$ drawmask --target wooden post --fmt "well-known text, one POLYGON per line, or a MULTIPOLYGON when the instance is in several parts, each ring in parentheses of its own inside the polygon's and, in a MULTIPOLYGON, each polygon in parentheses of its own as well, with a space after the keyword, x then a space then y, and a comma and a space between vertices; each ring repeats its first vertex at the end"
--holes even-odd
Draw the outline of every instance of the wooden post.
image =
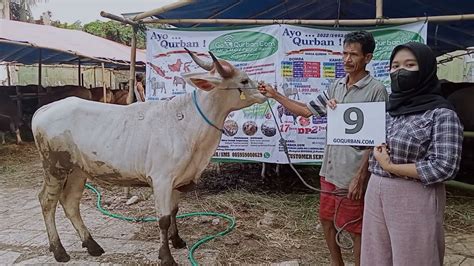
MULTIPOLYGON (((43 86, 42 85, 42 49, 39 49, 39 55, 38 72, 38 86, 43 86)), ((39 91, 39 87, 38 88, 39 91)))
POLYGON ((137 27, 133 25, 133 30, 131 46, 131 55, 130 64, 129 85, 129 92, 127 98, 127 104, 131 104, 133 102, 134 98, 134 93, 135 77, 135 73, 136 53, 136 39, 137 27))
POLYGON ((18 115, 20 118, 21 119, 23 118, 22 105, 22 94, 18 86, 18 85, 15 86, 16 91, 17 111, 18 115))
POLYGON ((383 0, 376 0, 376 18, 383 18, 383 0))
POLYGON ((109 89, 112 89, 112 71, 113 70, 109 69, 109 89))
POLYGON ((81 86, 81 61, 79 56, 78 59, 78 85, 81 86))
POLYGON ((41 89, 42 83, 42 49, 39 49, 38 73, 38 81, 37 92, 38 108, 39 106, 39 94, 41 89))
POLYGON ((11 80, 10 65, 8 64, 6 64, 7 74, 7 85, 10 86, 11 86, 11 80))
POLYGON ((101 63, 102 69, 102 78, 103 94, 103 100, 105 104, 107 102, 106 95, 105 77, 105 67, 103 62, 101 63))
POLYGON ((94 73, 93 74, 94 83, 94 87, 97 87, 96 78, 96 68, 94 65, 93 69, 94 73))

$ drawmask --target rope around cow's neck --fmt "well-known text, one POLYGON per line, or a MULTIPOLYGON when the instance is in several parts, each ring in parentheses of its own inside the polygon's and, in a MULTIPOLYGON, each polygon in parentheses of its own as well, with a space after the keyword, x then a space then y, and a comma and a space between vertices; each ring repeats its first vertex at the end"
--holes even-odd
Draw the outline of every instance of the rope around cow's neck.
POLYGON ((195 106, 198 112, 207 124, 213 127, 219 131, 221 131, 224 135, 229 136, 229 133, 228 133, 226 128, 225 127, 221 129, 222 128, 217 127, 213 122, 208 119, 201 109, 198 103, 196 90, 194 90, 192 94, 193 103, 195 106))

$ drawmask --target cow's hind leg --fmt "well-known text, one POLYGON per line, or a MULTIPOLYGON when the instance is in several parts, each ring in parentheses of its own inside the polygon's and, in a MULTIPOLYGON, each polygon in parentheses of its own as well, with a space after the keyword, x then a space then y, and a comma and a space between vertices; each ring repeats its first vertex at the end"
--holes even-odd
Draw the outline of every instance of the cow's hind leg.
POLYGON ((17 145, 19 145, 23 143, 20 132, 19 128, 18 128, 15 130, 16 140, 17 145))
POLYGON ((16 144, 18 145, 22 144, 21 134, 20 133, 19 126, 13 122, 10 123, 10 128, 13 133, 15 133, 16 139, 16 144))
POLYGON ((56 228, 55 217, 57 203, 59 199, 61 192, 63 186, 64 180, 58 179, 49 173, 45 172, 45 179, 43 183, 42 187, 38 196, 42 210, 50 245, 49 249, 54 255, 56 261, 61 262, 66 262, 70 260, 70 256, 68 255, 61 242, 56 228))
POLYGON ((82 197, 87 177, 84 173, 77 169, 75 169, 68 177, 67 179, 60 197, 60 202, 63 208, 67 218, 69 219, 76 230, 82 242, 82 247, 87 248, 88 253, 93 256, 98 256, 103 255, 104 251, 100 245, 93 239, 89 231, 85 225, 82 219, 80 212, 80 200, 82 197))
POLYGON ((175 190, 173 190, 173 196, 172 194, 173 200, 176 204, 175 208, 172 210, 171 215, 170 233, 170 237, 172 242, 173 247, 177 249, 185 248, 186 247, 186 243, 179 235, 176 220, 176 216, 178 212, 179 209, 177 204, 179 200, 180 194, 181 193, 175 190))
POLYGON ((161 215, 159 220, 160 234, 161 246, 159 250, 159 256, 162 265, 177 265, 172 256, 170 251, 169 244, 169 240, 168 233, 171 223, 171 216, 172 210, 177 204, 173 203, 172 190, 172 186, 170 181, 163 181, 157 183, 153 185, 155 201, 157 209, 159 208, 161 211, 161 215))

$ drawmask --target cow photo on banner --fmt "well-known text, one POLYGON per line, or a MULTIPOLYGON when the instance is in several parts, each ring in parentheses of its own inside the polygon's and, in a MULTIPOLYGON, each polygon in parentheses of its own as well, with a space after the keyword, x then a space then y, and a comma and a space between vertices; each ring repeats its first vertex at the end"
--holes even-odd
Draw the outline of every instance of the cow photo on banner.
MULTIPOLYGON (((212 52, 217 58, 226 60, 247 73, 251 79, 276 85, 279 91, 292 99, 304 102, 308 102, 330 87, 336 80, 345 76, 342 59, 343 39, 348 30, 326 29, 286 25, 270 25, 272 26, 234 28, 230 30, 217 29, 201 30, 152 29, 147 32, 147 69, 146 74, 147 90, 146 101, 159 100, 169 100, 178 95, 192 92, 195 88, 185 82, 183 75, 203 71, 189 57, 184 48, 194 51, 202 60, 211 60, 207 51, 212 52)), ((279 142, 279 129, 287 141, 292 162, 308 164, 321 162, 326 140, 326 117, 314 117, 308 118, 298 117, 273 100, 268 103, 252 106, 229 114, 224 125, 228 134, 223 136, 214 158, 235 161, 245 160, 275 163, 287 163, 287 159, 279 142), (272 115, 271 108, 276 117, 276 124, 272 115)), ((388 70, 390 52, 396 45, 410 41, 426 42, 427 23, 416 23, 391 27, 380 27, 369 29, 374 36, 377 44, 373 59, 367 69, 389 89, 390 81, 388 70)))

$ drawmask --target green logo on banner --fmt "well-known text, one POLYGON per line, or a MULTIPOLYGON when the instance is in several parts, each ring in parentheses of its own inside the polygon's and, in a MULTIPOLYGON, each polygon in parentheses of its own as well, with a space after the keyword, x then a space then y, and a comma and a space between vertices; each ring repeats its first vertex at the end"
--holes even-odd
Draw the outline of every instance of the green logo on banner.
POLYGON ((265 152, 264 154, 264 158, 268 158, 266 159, 270 158, 271 154, 269 152, 265 152))
POLYGON ((420 34, 416 32, 409 31, 397 29, 384 29, 386 30, 371 31, 374 37, 376 42, 376 48, 374 52, 374 60, 389 60, 392 51, 395 46, 406 43, 411 41, 420 42, 424 42, 424 41, 420 34))
POLYGON ((268 57, 275 53, 278 49, 278 40, 269 34, 249 31, 239 31, 241 32, 230 33, 220 36, 212 41, 209 46, 210 51, 220 58, 232 61, 252 61, 268 57))

